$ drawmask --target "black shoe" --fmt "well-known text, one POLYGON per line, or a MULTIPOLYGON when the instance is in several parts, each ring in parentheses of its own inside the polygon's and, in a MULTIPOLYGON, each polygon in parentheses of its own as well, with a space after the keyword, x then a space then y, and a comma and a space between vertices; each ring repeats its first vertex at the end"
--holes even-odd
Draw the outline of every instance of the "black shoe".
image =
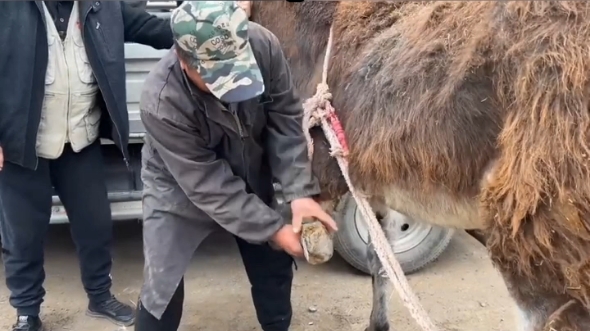
POLYGON ((12 327, 12 331, 43 331, 43 325, 39 317, 37 316, 18 316, 17 321, 12 327))
POLYGON ((119 301, 114 296, 109 299, 100 303, 96 303, 90 302, 88 308, 87 315, 98 318, 104 318, 109 320, 115 324, 121 326, 130 326, 134 324, 135 320, 135 311, 131 306, 124 304, 119 301))

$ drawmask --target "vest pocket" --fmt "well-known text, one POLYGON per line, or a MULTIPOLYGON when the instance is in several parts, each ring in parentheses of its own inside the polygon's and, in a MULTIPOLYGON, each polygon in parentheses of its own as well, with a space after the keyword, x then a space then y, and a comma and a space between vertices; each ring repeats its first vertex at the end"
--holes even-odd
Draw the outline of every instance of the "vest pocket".
POLYGON ((83 92, 74 92, 70 94, 69 114, 70 136, 70 140, 75 151, 78 148, 82 148, 95 141, 99 133, 98 127, 100 122, 101 112, 96 102, 96 89, 83 92))
POLYGON ((95 106, 91 109, 88 112, 84 118, 86 132, 87 138, 89 143, 93 143, 97 139, 99 135, 99 127, 101 116, 101 112, 99 108, 95 106))
POLYGON ((45 85, 50 85, 55 82, 56 68, 56 51, 55 47, 60 47, 56 43, 55 37, 49 34, 47 35, 48 49, 48 56, 46 73, 45 80, 45 85))
POLYGON ((77 36, 73 38, 75 46, 75 60, 80 81, 87 84, 92 84, 96 83, 96 81, 88 58, 81 36, 77 36))
POLYGON ((67 127, 66 116, 67 96, 46 91, 42 107, 39 124, 37 130, 36 147, 37 155, 41 157, 52 159, 59 156, 65 138, 67 127))
POLYGON ((51 107, 55 107, 56 105, 56 99, 54 94, 45 92, 45 95, 43 103, 42 108, 39 125, 38 128, 38 136, 42 136, 45 133, 48 126, 48 108, 51 107))

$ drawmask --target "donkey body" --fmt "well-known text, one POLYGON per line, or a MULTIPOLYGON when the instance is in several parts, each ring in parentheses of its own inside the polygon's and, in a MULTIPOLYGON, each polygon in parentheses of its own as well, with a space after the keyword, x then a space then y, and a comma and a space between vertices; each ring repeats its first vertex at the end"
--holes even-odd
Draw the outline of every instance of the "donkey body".
MULTIPOLYGON (((590 2, 352 2, 320 1, 297 3, 258 0, 252 7, 252 19, 269 29, 277 36, 290 63, 295 84, 304 98, 311 97, 319 81, 330 28, 334 31, 328 78, 334 105, 343 124, 350 148, 349 161, 353 184, 372 197, 373 205, 389 238, 394 239, 396 228, 386 210, 390 208, 437 225, 477 231, 521 312, 521 331, 590 331, 590 169, 588 161, 590 154, 590 2)), ((319 129, 315 127, 311 132, 315 142, 314 169, 323 189, 322 199, 331 200, 340 198, 347 190, 336 163, 330 158, 326 141, 319 129)), ((374 304, 368 331, 390 330, 386 306, 387 284, 378 261, 370 248, 369 260, 373 272, 374 304)))

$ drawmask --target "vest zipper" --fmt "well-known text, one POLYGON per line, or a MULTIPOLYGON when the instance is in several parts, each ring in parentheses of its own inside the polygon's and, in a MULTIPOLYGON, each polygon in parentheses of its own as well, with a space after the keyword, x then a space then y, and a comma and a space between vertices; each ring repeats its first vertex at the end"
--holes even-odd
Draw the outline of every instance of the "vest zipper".
MULTIPOLYGON (((123 148, 123 144, 121 132, 115 120, 113 120, 113 117, 107 105, 106 109, 117 132, 120 148, 123 148)), ((92 9, 92 5, 86 12, 81 23, 81 32, 83 40, 84 40, 85 26, 86 21, 89 14, 92 9)), ((129 161, 126 157, 125 151, 122 151, 123 157, 123 159, 128 170, 131 171, 129 161)), ((100 86, 97 80, 97 84, 100 91, 100 86)), ((98 30, 99 26, 97 26, 98 30)))

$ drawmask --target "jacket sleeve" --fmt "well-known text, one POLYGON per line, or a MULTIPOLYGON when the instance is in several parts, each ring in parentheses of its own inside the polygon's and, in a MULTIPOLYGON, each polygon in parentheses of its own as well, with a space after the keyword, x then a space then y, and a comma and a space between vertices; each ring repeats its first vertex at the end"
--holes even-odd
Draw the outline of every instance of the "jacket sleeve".
POLYGON ((159 116, 152 113, 141 111, 141 118, 148 134, 151 143, 178 184, 193 204, 204 212, 229 232, 251 243, 260 243, 267 242, 284 224, 282 217, 255 195, 246 192, 245 184, 241 178, 234 175, 229 165, 225 160, 217 158, 214 152, 206 148, 197 128, 165 118, 159 116))
POLYGON ((264 105, 268 115, 267 134, 266 141, 270 164, 274 177, 280 182, 286 203, 298 198, 311 197, 320 193, 319 186, 317 180, 313 175, 308 155, 307 142, 302 129, 302 120, 303 112, 302 103, 293 85, 289 66, 276 37, 270 40, 270 54, 271 60, 270 69, 271 73, 270 88, 270 102, 264 105))
POLYGON ((125 42, 133 42, 150 46, 156 49, 170 49, 173 45, 173 37, 169 19, 162 19, 150 14, 141 8, 134 7, 125 2, 121 1, 121 7, 124 26, 124 38, 125 42))

